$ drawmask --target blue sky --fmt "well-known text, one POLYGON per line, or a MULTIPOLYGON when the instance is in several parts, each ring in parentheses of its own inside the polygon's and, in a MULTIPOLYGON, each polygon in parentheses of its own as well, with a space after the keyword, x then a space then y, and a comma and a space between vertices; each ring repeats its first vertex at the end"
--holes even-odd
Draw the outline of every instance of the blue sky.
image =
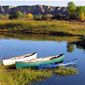
POLYGON ((75 1, 73 2, 77 5, 85 5, 85 0, 0 0, 0 5, 12 5, 10 6, 14 5, 12 6, 21 5, 42 5, 55 6, 66 6, 69 1, 75 1))

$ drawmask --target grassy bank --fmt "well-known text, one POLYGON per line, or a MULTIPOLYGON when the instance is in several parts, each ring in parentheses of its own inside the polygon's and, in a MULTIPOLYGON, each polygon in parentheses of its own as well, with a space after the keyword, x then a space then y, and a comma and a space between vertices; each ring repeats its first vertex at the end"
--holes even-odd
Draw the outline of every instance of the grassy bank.
POLYGON ((28 34, 14 33, 1 33, 0 36, 0 38, 9 38, 22 40, 26 40, 39 41, 64 41, 73 42, 81 40, 80 39, 80 37, 78 36, 59 36, 44 34, 46 35, 42 34, 28 34))
POLYGON ((74 68, 69 68, 69 69, 64 67, 58 68, 51 70, 52 69, 48 70, 50 69, 44 70, 37 70, 33 69, 35 70, 31 69, 17 69, 19 70, 13 69, 7 69, 6 67, 2 66, 0 66, 0 85, 8 85, 6 84, 11 85, 26 85, 32 83, 34 81, 38 81, 49 77, 52 76, 53 73, 57 74, 66 75, 71 75, 79 73, 78 72, 78 70, 74 68))
POLYGON ((30 21, 16 20, 0 20, 0 32, 8 32, 15 33, 13 32, 18 33, 38 33, 42 34, 40 33, 51 34, 66 35, 84 35, 85 33, 85 23, 76 22, 62 21, 52 20, 54 21, 36 21, 32 20, 30 21))
POLYGON ((26 69, 18 69, 20 70, 12 69, 8 69, 2 66, 0 68, 0 85, 8 85, 6 84, 11 85, 25 85, 31 83, 33 81, 35 81, 39 80, 44 79, 51 76, 52 74, 52 72, 47 70, 42 70, 44 71, 40 70, 36 70, 26 69))

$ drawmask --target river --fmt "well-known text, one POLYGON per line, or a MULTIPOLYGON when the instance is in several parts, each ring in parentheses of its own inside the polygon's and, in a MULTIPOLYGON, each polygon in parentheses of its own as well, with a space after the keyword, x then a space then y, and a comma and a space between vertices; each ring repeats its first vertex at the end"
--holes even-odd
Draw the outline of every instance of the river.
POLYGON ((85 66, 84 68, 85 64, 85 49, 82 47, 78 47, 77 45, 73 44, 71 44, 71 42, 76 41, 80 38, 76 36, 75 37, 73 36, 74 37, 70 36, 72 37, 65 36, 43 35, 33 35, 17 34, 0 34, 0 60, 13 57, 16 56, 17 56, 33 52, 37 52, 38 53, 38 57, 43 57, 55 55, 63 53, 65 54, 65 58, 64 61, 69 61, 74 59, 78 59, 77 67, 79 71, 79 73, 74 75, 66 76, 53 75, 53 76, 44 80, 35 82, 30 85, 84 85, 85 83, 85 66))

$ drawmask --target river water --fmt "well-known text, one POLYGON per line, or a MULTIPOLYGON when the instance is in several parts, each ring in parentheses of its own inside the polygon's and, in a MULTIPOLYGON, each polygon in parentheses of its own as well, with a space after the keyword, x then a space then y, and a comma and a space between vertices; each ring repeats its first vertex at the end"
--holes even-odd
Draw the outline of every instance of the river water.
POLYGON ((71 44, 71 42, 76 41, 80 38, 76 36, 77 37, 72 36, 74 37, 62 36, 57 36, 49 35, 51 36, 45 35, 31 35, 19 34, 21 35, 17 34, 0 34, 0 60, 7 58, 11 58, 12 57, 21 55, 33 52, 37 52, 38 53, 38 57, 43 57, 55 55, 63 53, 65 54, 65 58, 64 61, 69 61, 74 59, 78 59, 77 67, 79 71, 79 73, 74 75, 66 76, 53 75, 53 76, 44 80, 32 83, 31 85, 85 85, 85 49, 82 47, 80 47, 74 44, 71 44))

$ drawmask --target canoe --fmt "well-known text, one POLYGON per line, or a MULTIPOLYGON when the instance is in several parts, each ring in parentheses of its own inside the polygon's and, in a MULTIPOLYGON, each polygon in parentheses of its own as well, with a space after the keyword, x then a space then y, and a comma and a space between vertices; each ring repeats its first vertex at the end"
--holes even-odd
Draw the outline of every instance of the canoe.
POLYGON ((77 64, 77 59, 75 59, 73 60, 68 62, 56 64, 44 65, 40 65, 39 64, 38 69, 49 69, 58 67, 63 66, 63 67, 74 66, 77 64))
POLYGON ((5 66, 7 66, 15 64, 16 61, 24 61, 28 60, 28 61, 32 59, 35 59, 37 57, 37 53, 30 53, 32 54, 27 54, 20 56, 15 57, 8 59, 4 59, 2 60, 2 64, 5 66))
POLYGON ((38 67, 40 65, 47 65, 52 64, 59 63, 63 62, 64 58, 64 54, 59 54, 61 55, 47 57, 43 58, 39 58, 33 59, 29 61, 24 61, 18 62, 18 60, 15 64, 17 69, 22 68, 30 68, 28 67, 34 68, 38 67))

